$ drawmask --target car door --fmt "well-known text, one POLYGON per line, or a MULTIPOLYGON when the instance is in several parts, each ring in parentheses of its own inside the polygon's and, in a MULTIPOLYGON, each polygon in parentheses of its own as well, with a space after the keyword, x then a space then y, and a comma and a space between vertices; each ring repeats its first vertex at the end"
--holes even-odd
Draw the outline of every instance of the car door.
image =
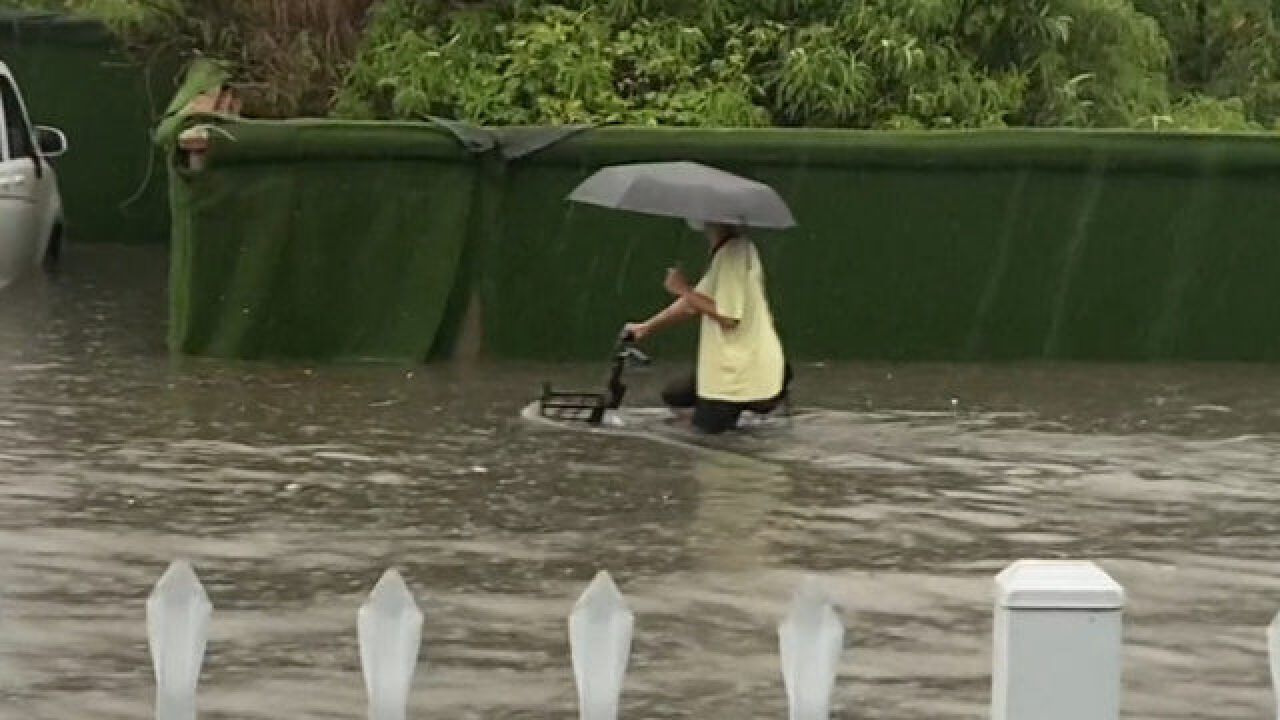
POLYGON ((41 167, 28 123, 11 76, 0 67, 0 131, 0 189, 0 287, 11 282, 36 264, 40 245, 39 230, 39 194, 41 186, 41 167))

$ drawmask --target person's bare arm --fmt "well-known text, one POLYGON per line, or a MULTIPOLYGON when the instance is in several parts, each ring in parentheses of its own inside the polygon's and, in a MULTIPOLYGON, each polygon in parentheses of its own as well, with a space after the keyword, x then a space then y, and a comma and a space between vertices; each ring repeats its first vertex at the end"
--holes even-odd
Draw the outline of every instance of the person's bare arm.
POLYGON ((685 298, 677 298, 669 306, 642 323, 630 323, 625 327, 638 341, 662 329, 694 317, 698 314, 697 310, 693 309, 685 298))
POLYGON ((714 299, 688 288, 680 297, 680 301, 684 302, 697 314, 704 315, 712 319, 725 330, 731 330, 737 327, 739 321, 733 318, 729 318, 719 314, 714 299))
POLYGON ((672 268, 668 272, 664 285, 668 291, 678 297, 669 306, 643 323, 628 323, 625 328, 638 341, 666 327, 699 315, 704 315, 712 319, 725 330, 732 330, 738 326, 740 320, 719 314, 714 299, 693 289, 679 268, 672 268))
POLYGON ((682 272, 677 268, 673 268, 668 271, 665 287, 668 291, 680 298, 677 302, 682 301, 695 313, 709 317, 716 322, 725 330, 731 330, 737 327, 739 320, 722 315, 718 312, 715 300, 705 294, 698 292, 690 285, 682 272))

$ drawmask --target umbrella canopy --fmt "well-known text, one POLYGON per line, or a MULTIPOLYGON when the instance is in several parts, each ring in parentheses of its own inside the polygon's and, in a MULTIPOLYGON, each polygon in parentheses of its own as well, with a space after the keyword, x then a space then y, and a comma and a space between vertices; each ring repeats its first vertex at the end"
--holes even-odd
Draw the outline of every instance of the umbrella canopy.
POLYGON ((611 166, 601 169, 576 188, 568 197, 571 201, 654 215, 682 218, 691 221, 780 229, 796 226, 791 212, 780 196, 767 185, 694 162, 662 162, 611 166))

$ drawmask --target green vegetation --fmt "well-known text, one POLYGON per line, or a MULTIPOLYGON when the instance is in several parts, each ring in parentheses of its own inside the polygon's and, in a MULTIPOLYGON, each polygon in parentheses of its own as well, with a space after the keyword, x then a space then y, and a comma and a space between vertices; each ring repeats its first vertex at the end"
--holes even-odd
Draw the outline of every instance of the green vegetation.
POLYGON ((0 0, 0 7, 7 5, 26 9, 62 12, 99 18, 122 37, 131 51, 144 58, 167 54, 188 58, 199 56, 213 58, 227 64, 234 73, 248 113, 276 117, 327 114, 361 40, 362 22, 374 0, 0 0))
POLYGON ((167 47, 226 60, 250 91, 246 110, 260 115, 331 114, 347 117, 404 119, 435 115, 488 124, 620 123, 701 126, 802 126, 900 129, 1035 126, 1244 130, 1275 129, 1280 115, 1280 0, 683 0, 7 0, 102 16, 140 52, 167 47))

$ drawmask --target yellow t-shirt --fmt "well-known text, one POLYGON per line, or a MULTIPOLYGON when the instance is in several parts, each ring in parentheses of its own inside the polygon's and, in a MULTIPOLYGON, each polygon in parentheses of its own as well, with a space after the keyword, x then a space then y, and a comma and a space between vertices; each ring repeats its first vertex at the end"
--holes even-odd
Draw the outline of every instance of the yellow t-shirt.
POLYGON ((715 320, 704 315, 701 319, 697 377, 697 395, 705 399, 738 402, 752 402, 771 399, 779 395, 783 387, 784 355, 765 294, 763 268, 755 245, 744 237, 726 242, 713 256, 708 270, 696 287, 696 291, 714 300, 718 315, 739 321, 735 328, 726 330, 715 320))

